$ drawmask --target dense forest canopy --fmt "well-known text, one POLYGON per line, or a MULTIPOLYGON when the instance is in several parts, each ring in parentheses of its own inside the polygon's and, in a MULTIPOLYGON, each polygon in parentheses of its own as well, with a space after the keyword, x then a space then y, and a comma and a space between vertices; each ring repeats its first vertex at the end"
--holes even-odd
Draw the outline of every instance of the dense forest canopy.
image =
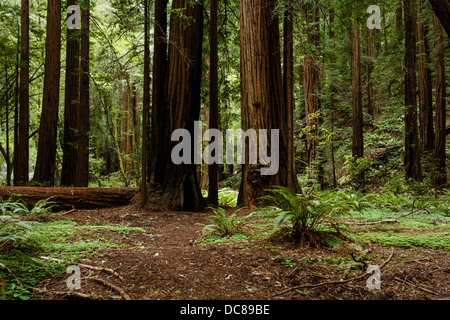
POLYGON ((448 35, 448 1, 406 0, 360 1, 344 0, 257 0, 251 1, 169 0, 3 0, 0 5, 0 152, 0 185, 122 187, 141 186, 144 192, 161 191, 173 208, 195 210, 209 203, 217 204, 217 189, 225 186, 240 189, 239 204, 249 206, 271 186, 281 185, 300 193, 302 185, 316 185, 323 189, 345 186, 363 190, 394 181, 438 187, 447 184, 448 142, 446 76, 449 72, 448 35), (209 129, 279 129, 279 171, 273 176, 259 175, 266 163, 235 163, 175 165, 169 156, 177 142, 170 140, 173 130, 183 128, 193 133, 195 121, 203 121, 202 133, 209 129), (78 11, 81 17, 78 28, 68 28, 78 11), (202 190, 209 191, 208 200, 202 196, 202 190), (67 10, 74 5, 81 10, 67 10))

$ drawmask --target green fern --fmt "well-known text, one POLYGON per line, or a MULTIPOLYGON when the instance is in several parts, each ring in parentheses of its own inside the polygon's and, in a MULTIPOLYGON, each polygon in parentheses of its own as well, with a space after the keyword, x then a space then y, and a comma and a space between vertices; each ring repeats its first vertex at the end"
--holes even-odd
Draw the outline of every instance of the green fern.
POLYGON ((233 236, 238 233, 242 232, 244 223, 246 219, 250 217, 252 214, 248 215, 244 217, 238 217, 237 214, 239 210, 237 210, 230 215, 222 208, 210 208, 214 211, 214 215, 206 218, 211 224, 200 224, 204 226, 203 231, 203 236, 217 235, 221 237, 233 236))

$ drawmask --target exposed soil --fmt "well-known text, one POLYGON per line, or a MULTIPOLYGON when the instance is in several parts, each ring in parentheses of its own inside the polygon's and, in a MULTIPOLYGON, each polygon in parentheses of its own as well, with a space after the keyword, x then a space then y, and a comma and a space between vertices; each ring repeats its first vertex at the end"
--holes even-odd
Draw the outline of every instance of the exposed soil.
MULTIPOLYGON (((99 231, 98 237, 115 238, 115 242, 123 244, 120 248, 102 249, 82 263, 114 269, 124 280, 103 272, 81 268, 82 277, 97 276, 121 288, 132 299, 255 299, 259 300, 276 299, 302 299, 306 300, 339 299, 351 300, 374 299, 432 299, 450 299, 450 256, 448 251, 419 248, 394 248, 394 256, 385 268, 381 270, 381 290, 369 290, 366 285, 366 278, 344 284, 336 284, 304 289, 300 292, 294 290, 281 295, 275 295, 297 285, 319 283, 352 277, 366 271, 346 269, 330 260, 299 262, 302 258, 341 258, 351 262, 348 252, 329 248, 296 248, 291 245, 270 242, 266 239, 249 242, 233 243, 222 243, 202 245, 195 243, 201 236, 202 227, 197 223, 205 223, 204 218, 211 214, 209 210, 193 213, 162 210, 142 210, 129 207, 95 210, 80 210, 64 215, 60 219, 72 219, 79 224, 92 223, 101 224, 126 223, 133 227, 144 227, 148 232, 133 231, 125 235, 106 230, 99 231), (289 261, 296 262, 290 266, 289 261)), ((46 292, 38 295, 36 299, 65 299, 64 295, 55 292, 67 292, 66 281, 68 274, 60 278, 44 280, 36 287, 46 292)), ((82 287, 80 291, 98 299, 118 299, 118 291, 92 281, 82 281, 82 287)), ((372 244, 368 247, 371 264, 381 264, 389 255, 391 248, 372 244)))

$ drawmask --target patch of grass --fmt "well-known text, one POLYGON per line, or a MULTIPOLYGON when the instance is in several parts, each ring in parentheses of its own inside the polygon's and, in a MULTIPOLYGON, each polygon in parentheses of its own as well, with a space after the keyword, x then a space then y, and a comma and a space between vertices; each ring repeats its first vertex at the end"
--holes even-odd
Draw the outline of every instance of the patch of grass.
POLYGON ((450 240, 449 242, 450 233, 439 234, 433 233, 427 233, 414 235, 408 234, 391 234, 384 232, 363 233, 360 237, 363 241, 367 242, 371 242, 380 243, 387 246, 396 246, 408 248, 416 246, 417 247, 422 247, 434 249, 441 249, 450 250, 450 240))

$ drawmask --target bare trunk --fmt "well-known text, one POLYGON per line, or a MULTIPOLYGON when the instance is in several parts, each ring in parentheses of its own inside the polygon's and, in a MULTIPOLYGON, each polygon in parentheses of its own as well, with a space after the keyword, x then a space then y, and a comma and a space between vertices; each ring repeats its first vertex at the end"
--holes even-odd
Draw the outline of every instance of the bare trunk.
POLYGON ((420 148, 418 135, 417 114, 416 87, 416 74, 415 70, 416 58, 416 38, 415 34, 416 30, 416 0, 404 0, 405 24, 405 104, 406 108, 405 117, 405 153, 404 158, 405 176, 407 180, 412 179, 418 181, 422 180, 422 176, 420 160, 420 148))
MULTIPOLYGON (((65 78, 65 96, 64 119, 63 161, 62 163, 61 182, 61 186, 74 186, 77 169, 77 137, 78 127, 77 122, 79 103, 79 88, 80 46, 80 31, 77 29, 67 29, 66 69, 65 78)), ((68 0, 67 6, 76 4, 77 0, 68 0)))
POLYGON ((446 85, 445 62, 444 34, 440 23, 436 17, 434 17, 435 38, 436 56, 436 94, 435 117, 436 132, 434 146, 436 172, 433 183, 436 185, 444 185, 447 181, 446 150, 445 146, 446 142, 446 85))
MULTIPOLYGON (((218 16, 217 0, 211 0, 210 17, 210 110, 209 129, 218 129, 219 127, 218 93, 218 63, 217 30, 217 14, 218 16)), ((218 206, 218 163, 208 165, 209 186, 208 199, 213 206, 218 206)))
POLYGON ((29 0, 22 0, 21 15, 21 27, 20 62, 20 75, 19 98, 20 107, 19 111, 18 134, 18 138, 16 166, 16 170, 14 174, 14 185, 23 185, 27 183, 29 179, 29 115, 29 0))
POLYGON ((76 183, 76 186, 81 187, 87 187, 89 180, 89 132, 90 128, 89 109, 90 102, 89 71, 90 73, 89 65, 90 61, 89 56, 89 42, 90 4, 89 0, 85 0, 81 13, 81 49, 80 72, 80 102, 78 116, 78 149, 76 183))
POLYGON ((433 150, 434 139, 433 118, 432 91, 432 86, 431 71, 428 66, 429 60, 429 49, 427 37, 428 29, 422 21, 422 6, 423 0, 417 0, 417 17, 418 21, 417 26, 418 57, 419 93, 419 129, 421 148, 424 151, 429 151, 433 150))
POLYGON ((61 31, 61 0, 48 0, 47 15, 47 23, 44 84, 42 108, 39 133, 39 139, 36 166, 33 180, 39 183, 54 186, 55 163, 56 159, 58 111, 59 103, 60 69, 61 31))

